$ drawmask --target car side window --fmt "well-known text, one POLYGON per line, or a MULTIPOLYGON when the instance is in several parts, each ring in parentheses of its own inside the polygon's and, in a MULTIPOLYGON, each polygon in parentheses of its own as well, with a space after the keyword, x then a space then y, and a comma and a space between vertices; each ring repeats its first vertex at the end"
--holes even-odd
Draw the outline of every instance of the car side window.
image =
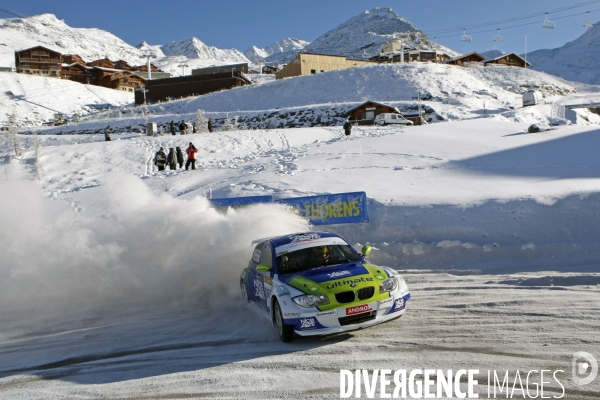
POLYGON ((273 268, 273 264, 271 246, 267 244, 266 243, 263 247, 260 263, 268 265, 271 269, 273 268))

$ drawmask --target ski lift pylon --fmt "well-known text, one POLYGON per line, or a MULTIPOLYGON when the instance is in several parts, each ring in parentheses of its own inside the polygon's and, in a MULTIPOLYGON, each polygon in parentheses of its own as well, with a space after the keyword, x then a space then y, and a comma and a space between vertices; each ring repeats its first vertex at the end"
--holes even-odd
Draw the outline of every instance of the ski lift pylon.
POLYGON ((555 23, 552 21, 548 19, 548 14, 546 11, 545 15, 545 19, 543 23, 543 28, 550 29, 554 29, 555 27, 555 23))
POLYGON ((466 34, 466 29, 463 29, 463 34, 461 40, 463 42, 472 42, 472 37, 466 34))
POLYGON ((593 24, 590 16, 590 12, 589 11, 586 13, 586 17, 583 22, 583 27, 589 28, 593 27, 593 24))
POLYGON ((502 34, 501 36, 501 31, 499 28, 497 31, 497 34, 493 36, 493 41, 496 42, 503 42, 504 40, 502 34))
POLYGON ((363 60, 367 60, 371 58, 370 54, 368 53, 363 49, 363 51, 362 56, 363 60))

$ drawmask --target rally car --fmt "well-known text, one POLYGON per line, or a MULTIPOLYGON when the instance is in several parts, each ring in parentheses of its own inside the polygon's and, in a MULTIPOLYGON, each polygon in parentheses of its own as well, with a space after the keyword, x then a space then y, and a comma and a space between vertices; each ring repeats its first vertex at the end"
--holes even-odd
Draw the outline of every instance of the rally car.
POLYGON ((359 329, 391 320, 403 314, 410 294, 403 278, 393 269, 370 264, 365 258, 372 249, 366 245, 359 254, 347 241, 334 234, 325 232, 305 232, 283 236, 260 239, 251 243, 255 246, 251 260, 240 276, 240 285, 243 299, 256 304, 277 328, 281 341, 290 342, 295 333, 302 336, 329 334, 359 329))

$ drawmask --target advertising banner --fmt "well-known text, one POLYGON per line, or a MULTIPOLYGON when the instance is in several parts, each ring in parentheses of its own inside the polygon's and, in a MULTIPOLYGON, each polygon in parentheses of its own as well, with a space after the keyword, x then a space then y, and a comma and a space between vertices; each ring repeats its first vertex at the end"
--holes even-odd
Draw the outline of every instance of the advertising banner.
POLYGON ((276 201, 295 208, 300 215, 308 219, 313 225, 319 225, 353 223, 369 222, 367 203, 367 197, 365 192, 354 192, 348 193, 281 199, 276 201))

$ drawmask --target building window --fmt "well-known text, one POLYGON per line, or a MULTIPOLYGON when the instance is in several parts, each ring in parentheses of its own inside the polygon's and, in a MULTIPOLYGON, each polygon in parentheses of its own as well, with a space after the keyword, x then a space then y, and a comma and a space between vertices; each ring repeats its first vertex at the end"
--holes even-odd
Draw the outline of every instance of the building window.
POLYGON ((326 72, 324 70, 320 70, 321 73, 326 72))
POLYGON ((312 69, 314 70, 311 70, 311 74, 316 74, 316 70, 312 69))
POLYGON ((374 111, 367 111, 365 114, 365 119, 369 120, 374 119, 375 115, 374 111))

